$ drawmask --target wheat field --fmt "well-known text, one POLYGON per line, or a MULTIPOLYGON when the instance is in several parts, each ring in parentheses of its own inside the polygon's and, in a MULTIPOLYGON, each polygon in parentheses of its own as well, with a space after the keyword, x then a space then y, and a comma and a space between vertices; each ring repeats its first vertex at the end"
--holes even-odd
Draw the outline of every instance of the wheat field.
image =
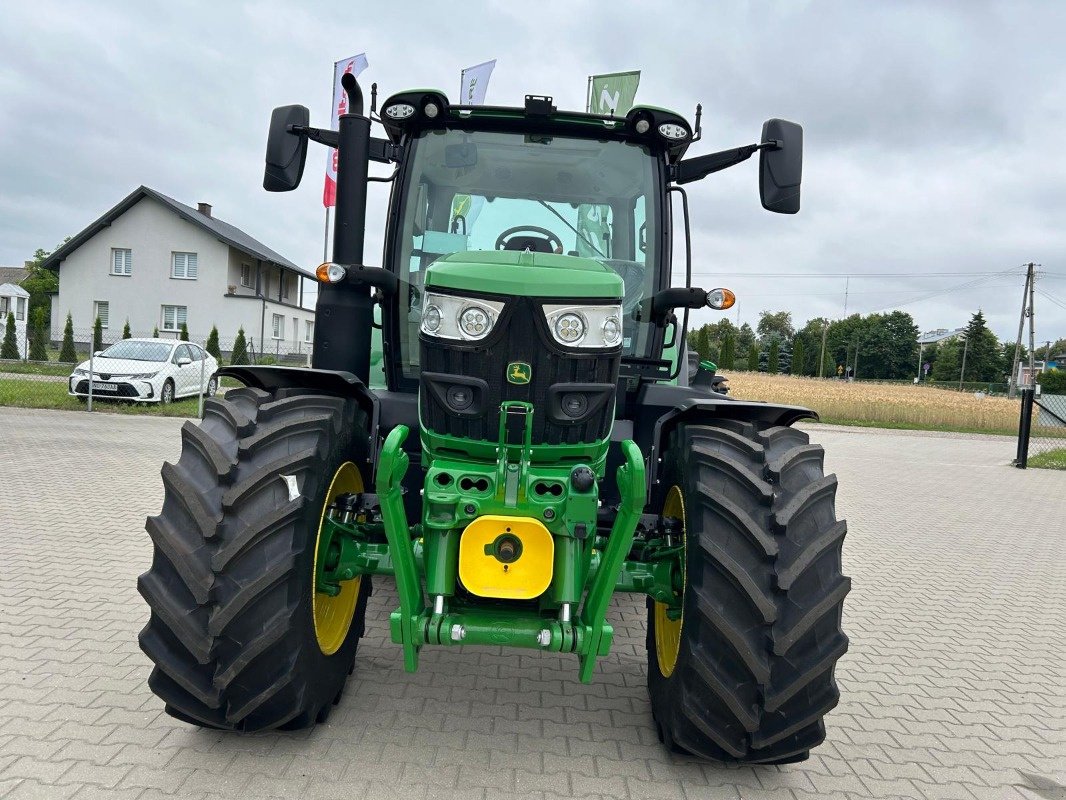
POLYGON ((1001 397, 978 397, 972 392, 957 392, 915 385, 866 383, 747 372, 728 372, 730 395, 737 398, 805 406, 818 412, 823 421, 933 429, 974 430, 1012 434, 1018 430, 1019 401, 1001 397))

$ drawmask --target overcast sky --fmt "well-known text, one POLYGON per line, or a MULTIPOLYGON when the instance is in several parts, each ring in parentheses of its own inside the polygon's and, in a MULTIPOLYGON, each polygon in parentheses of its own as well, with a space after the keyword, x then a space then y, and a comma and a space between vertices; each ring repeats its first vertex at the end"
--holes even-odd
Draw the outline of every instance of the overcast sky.
MULTIPOLYGON (((378 82, 383 96, 410 86, 437 86, 456 96, 461 68, 497 57, 488 101, 519 106, 525 93, 552 94, 560 107, 584 109, 587 74, 630 69, 642 70, 638 101, 691 113, 697 101, 704 106, 704 139, 689 152, 695 154, 751 143, 771 115, 794 120, 805 126, 803 210, 795 217, 770 214, 759 207, 755 160, 691 186, 696 284, 730 286, 740 298, 731 318, 754 323, 761 309, 790 309, 796 321, 844 313, 845 274, 849 272, 848 313, 899 307, 912 313, 921 329, 961 326, 980 307, 999 336, 1014 339, 1020 309, 1024 261, 1039 262, 1047 274, 1036 285, 1037 339, 1066 338, 1066 3, 902 2, 595 3, 579 2, 402 2, 391 4, 320 2, 54 2, 5 3, 0 31, 0 264, 20 264, 39 247, 54 248, 142 183, 187 203, 211 202, 217 214, 295 261, 314 267, 321 259, 324 216, 321 197, 325 150, 312 144, 303 186, 289 195, 262 191, 262 159, 270 109, 295 102, 310 106, 313 124, 328 125, 333 61, 365 50, 371 65, 363 80, 378 82), (993 273, 1008 270, 1005 277, 962 275, 917 278, 930 273, 993 273)), ((367 261, 379 262, 385 195, 375 186, 368 226, 367 261)))

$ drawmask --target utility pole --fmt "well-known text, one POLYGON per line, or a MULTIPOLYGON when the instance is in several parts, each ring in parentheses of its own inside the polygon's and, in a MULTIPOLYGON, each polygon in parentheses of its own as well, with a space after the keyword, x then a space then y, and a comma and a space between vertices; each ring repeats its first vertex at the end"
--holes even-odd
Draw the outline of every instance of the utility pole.
POLYGON ((959 390, 962 391, 967 357, 968 349, 968 332, 964 337, 964 351, 960 373, 959 390))
POLYGON ((849 289, 850 275, 846 279, 845 293, 844 297, 843 316, 845 319, 847 316, 847 309, 849 289))
POLYGON ((1029 323, 1029 380, 1035 383, 1035 359, 1034 326, 1035 308, 1034 304, 1035 274, 1033 270, 1034 264, 1029 263, 1029 307, 1028 311, 1029 323))
POLYGON ((1047 363, 1051 361, 1050 354, 1050 348, 1051 340, 1047 340, 1045 348, 1045 360, 1044 358, 1045 370, 1047 367, 1047 363))
POLYGON ((1011 372, 1008 383, 1008 396, 1013 398, 1017 389, 1017 382, 1021 348, 1021 343, 1025 319, 1027 315, 1027 308, 1031 301, 1031 287, 1033 279, 1034 262, 1028 262, 1026 278, 1023 290, 1023 299, 1011 372))
POLYGON ((823 333, 821 341, 821 349, 819 361, 818 376, 820 378, 824 377, 824 359, 826 343, 826 339, 828 326, 828 320, 824 320, 823 325, 823 333))

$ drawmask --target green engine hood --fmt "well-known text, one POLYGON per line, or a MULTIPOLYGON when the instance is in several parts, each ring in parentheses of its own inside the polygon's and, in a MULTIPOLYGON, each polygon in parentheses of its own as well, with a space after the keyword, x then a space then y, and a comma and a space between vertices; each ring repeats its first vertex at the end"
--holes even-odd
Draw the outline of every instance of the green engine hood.
POLYGON ((623 295, 623 281, 619 275, 601 263, 592 259, 564 255, 513 251, 469 251, 454 253, 436 261, 426 269, 425 287, 515 296, 610 299, 621 299, 623 295))

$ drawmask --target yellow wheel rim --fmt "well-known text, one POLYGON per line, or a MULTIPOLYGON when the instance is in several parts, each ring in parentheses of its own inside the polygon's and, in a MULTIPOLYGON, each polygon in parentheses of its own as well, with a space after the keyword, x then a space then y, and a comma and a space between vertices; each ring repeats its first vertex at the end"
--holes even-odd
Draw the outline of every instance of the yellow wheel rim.
MULTIPOLYGON (((683 615, 675 620, 668 618, 668 604, 655 602, 654 609, 655 644, 658 663, 661 674, 667 678, 671 676, 675 668, 680 648, 683 615)), ((681 520, 682 533, 682 548, 686 547, 685 532, 686 534, 684 503, 680 488, 675 485, 669 490, 663 509, 663 516, 681 520)), ((686 561, 683 548, 682 561, 682 575, 684 581, 686 561)))
POLYGON ((324 655, 331 655, 339 650, 346 638, 353 619, 361 587, 361 578, 340 582, 341 592, 334 597, 317 591, 317 570, 321 535, 328 508, 339 495, 347 493, 358 493, 363 491, 363 481, 357 467, 352 462, 346 462, 338 468, 331 482, 324 501, 315 546, 315 555, 312 575, 314 584, 312 592, 313 619, 317 642, 324 655))

